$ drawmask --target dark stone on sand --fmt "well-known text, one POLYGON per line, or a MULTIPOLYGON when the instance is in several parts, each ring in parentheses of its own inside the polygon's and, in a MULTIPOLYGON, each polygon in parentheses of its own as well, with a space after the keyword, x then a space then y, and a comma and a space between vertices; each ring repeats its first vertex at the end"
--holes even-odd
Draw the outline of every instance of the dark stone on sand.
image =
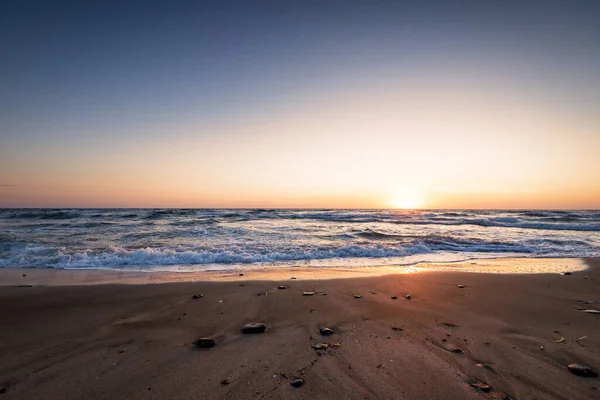
POLYGON ((564 276, 569 276, 573 274, 570 272, 564 272, 560 274, 564 276))
POLYGON ((316 293, 314 292, 312 292, 306 291, 308 292, 303 292, 303 296, 312 296, 316 293))
POLYGON ((406 294, 405 299, 410 300, 412 299, 410 298, 412 298, 410 294, 408 295, 407 296, 406 294))
POLYGON ((266 324, 257 322, 253 322, 255 323, 249 323, 244 325, 242 329, 242 333, 246 334, 263 333, 267 330, 267 328, 266 324))
POLYGON ((391 296, 391 299, 396 300, 397 298, 397 296, 391 296))
POLYGON ((290 381, 290 385, 294 387, 298 388, 304 385, 304 380, 300 378, 294 378, 290 381))
POLYGON ((592 369, 591 368, 584 365, 572 363, 573 364, 568 364, 567 367, 573 374, 584 377, 596 377, 598 376, 597 372, 592 369))
POLYGON ((33 285, 17 285, 18 288, 29 288, 33 287, 33 285))
POLYGON ((370 294, 374 295, 378 293, 374 291, 372 291, 371 290, 370 294))
POLYGON ((331 328, 325 327, 320 329, 320 334, 326 336, 331 335, 335 333, 331 328))
POLYGON ((489 392, 491 388, 490 386, 484 383, 480 382, 473 382, 475 383, 470 383, 470 386, 480 391, 487 392, 489 392))
POLYGON ((458 327, 460 326, 451 322, 443 322, 443 325, 447 327, 458 327))
POLYGON ((198 299, 203 297, 203 294, 194 294, 192 297, 192 299, 198 299))
POLYGON ((313 349, 318 350, 327 350, 329 346, 327 343, 318 343, 314 345, 313 344, 313 349))
POLYGON ((283 290, 288 289, 288 286, 284 285, 280 285, 279 287, 278 285, 278 289, 283 290))
POLYGON ((7 387, 5 386, 0 386, 0 394, 6 393, 7 391, 7 387))
POLYGON ((223 385, 227 385, 230 384, 230 378, 226 378, 222 380, 221 381, 220 383, 223 385))
POLYGON ((208 337, 203 337, 198 339, 197 338, 196 345, 197 347, 204 348, 211 348, 216 346, 216 344, 214 340, 212 338, 208 337))
POLYGON ((22 274, 22 277, 26 277, 28 275, 26 274, 22 274))
POLYGON ((239 276, 244 276, 244 274, 243 273, 239 273, 239 276))
POLYGON ((295 280, 298 278, 294 277, 290 277, 291 280, 295 280))
POLYGON ((353 296, 355 299, 359 299, 363 297, 360 295, 355 295, 353 296))
POLYGON ((465 288, 465 285, 457 285, 458 288, 465 288))

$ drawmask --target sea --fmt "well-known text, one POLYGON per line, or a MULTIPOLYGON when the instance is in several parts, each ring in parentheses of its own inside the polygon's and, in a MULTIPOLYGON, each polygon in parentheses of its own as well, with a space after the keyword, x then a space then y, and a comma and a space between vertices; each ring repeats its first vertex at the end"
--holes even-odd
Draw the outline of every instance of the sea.
POLYGON ((600 257, 600 211, 530 210, 375 210, 287 209, 0 209, 0 267, 29 267, 71 269, 93 269, 188 272, 275 267, 351 267, 404 266, 420 263, 454 262, 477 259, 500 258, 600 257))

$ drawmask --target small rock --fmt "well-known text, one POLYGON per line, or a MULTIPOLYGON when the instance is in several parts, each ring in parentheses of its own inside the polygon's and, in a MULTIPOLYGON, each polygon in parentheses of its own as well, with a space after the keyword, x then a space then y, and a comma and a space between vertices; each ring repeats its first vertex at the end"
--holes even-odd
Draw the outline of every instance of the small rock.
POLYGON ((355 295, 353 296, 355 299, 359 299, 363 297, 360 295, 355 295))
POLYGON ((400 327, 391 327, 392 330, 397 331, 403 331, 404 329, 400 327))
POLYGON ((564 272, 560 274, 564 276, 569 276, 573 274, 570 272, 564 272))
POLYGON ((237 286, 241 287, 245 287, 245 284, 240 284, 237 286))
POLYGON ((304 380, 300 378, 294 378, 290 381, 290 385, 294 387, 298 388, 304 385, 304 380))
POLYGON ((243 273, 239 273, 239 276, 244 276, 244 274, 243 273))
POLYGON ((599 310, 591 309, 587 309, 585 310, 581 310, 581 312, 592 314, 600 314, 600 311, 599 310))
POLYGON ((443 322, 443 325, 447 327, 458 327, 460 326, 451 322, 443 322))
POLYGON ((18 288, 31 288, 34 286, 32 285, 17 285, 18 288))
POLYGON ((314 345, 313 344, 313 349, 318 350, 327 350, 329 346, 327 343, 318 343, 314 345))
POLYGON ((315 292, 305 291, 307 292, 303 292, 303 296, 312 296, 316 293, 315 292))
POLYGON ((465 285, 457 285, 458 288, 465 288, 465 285))
POLYGON ((205 348, 211 348, 216 346, 216 344, 214 340, 212 338, 208 337, 203 337, 196 340, 196 347, 205 348))
POLYGON ((397 298, 397 296, 391 296, 391 299, 396 300, 397 298))
POLYGON ((540 346, 540 350, 543 351, 544 350, 544 346, 540 346))
POLYGON ((0 394, 6 393, 7 391, 7 387, 5 386, 0 386, 0 394))
POLYGON ((220 381, 222 382, 219 382, 223 385, 227 385, 231 383, 230 380, 230 378, 226 378, 220 381))
POLYGON ((476 382, 474 383, 470 383, 470 386, 480 391, 487 392, 489 392, 491 388, 490 386, 484 383, 480 382, 476 382))
POLYGON ((203 297, 203 294, 194 294, 192 297, 192 299, 198 299, 203 297))
POLYGON ((372 291, 371 290, 370 294, 374 295, 378 293, 374 291, 372 291))
POLYGON ((295 280, 298 278, 294 277, 290 277, 291 280, 295 280))
POLYGON ((22 277, 26 277, 28 275, 26 274, 22 274, 22 277))
POLYGON ((266 324, 262 323, 255 322, 253 323, 249 323, 244 325, 242 329, 242 333, 246 334, 263 333, 267 330, 267 328, 266 324))
POLYGON ((592 369, 591 368, 584 365, 577 364, 571 363, 573 364, 568 364, 567 367, 573 374, 584 377, 596 377, 598 376, 597 372, 592 369))
POLYGON ((331 328, 325 327, 326 328, 322 328, 319 330, 321 335, 326 336, 331 335, 335 333, 331 328))
POLYGON ((266 296, 269 294, 266 292, 260 292, 256 295, 259 296, 266 296))
POLYGON ((410 300, 412 299, 410 298, 412 298, 410 294, 408 295, 407 296, 406 294, 405 299, 410 300))
POLYGON ((283 290, 288 289, 288 286, 284 285, 280 285, 279 287, 278 285, 278 289, 283 290))
POLYGON ((460 348, 454 345, 449 345, 451 346, 448 346, 447 350, 454 353, 464 353, 464 351, 460 348))

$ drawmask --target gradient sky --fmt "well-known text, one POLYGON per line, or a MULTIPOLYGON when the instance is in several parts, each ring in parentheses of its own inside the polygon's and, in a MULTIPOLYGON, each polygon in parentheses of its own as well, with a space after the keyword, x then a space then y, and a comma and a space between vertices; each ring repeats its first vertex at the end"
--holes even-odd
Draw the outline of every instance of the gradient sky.
POLYGON ((429 208, 600 208, 600 1, 425 1, 415 0, 271 1, 117 2, 8 0, 0 4, 0 207, 378 207, 415 206, 429 208))

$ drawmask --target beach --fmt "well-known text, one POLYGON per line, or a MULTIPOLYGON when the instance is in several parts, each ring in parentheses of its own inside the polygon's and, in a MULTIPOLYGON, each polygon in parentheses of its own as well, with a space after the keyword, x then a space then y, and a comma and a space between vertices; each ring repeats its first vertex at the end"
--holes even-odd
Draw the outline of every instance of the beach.
POLYGON ((596 399, 600 397, 600 379, 576 376, 567 369, 569 363, 578 363, 600 371, 600 316, 580 311, 600 308, 600 259, 584 259, 589 269, 568 274, 493 274, 447 271, 344 277, 344 273, 323 280, 297 276, 251 279, 252 271, 230 279, 138 284, 83 282, 63 286, 55 274, 72 275, 73 271, 26 269, 4 269, 0 298, 1 327, 0 334, 0 381, 5 399, 167 399, 343 398, 348 399, 596 399), (252 322, 266 323, 265 333, 242 334, 243 325, 252 322), (215 347, 198 348, 195 341, 202 337, 213 338, 215 347), (53 285, 41 285, 42 274, 54 274, 53 285), (322 336, 320 328, 332 328, 332 335, 322 336), (304 385, 295 388, 291 382, 300 377, 304 385), (329 346, 319 351, 312 347, 323 342, 329 346))

